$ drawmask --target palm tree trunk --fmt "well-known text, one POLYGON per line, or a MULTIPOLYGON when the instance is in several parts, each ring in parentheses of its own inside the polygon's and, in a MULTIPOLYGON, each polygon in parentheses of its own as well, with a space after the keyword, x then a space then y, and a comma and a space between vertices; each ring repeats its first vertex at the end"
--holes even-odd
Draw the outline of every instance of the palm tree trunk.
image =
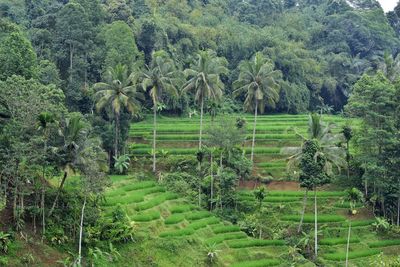
POLYGON ((349 250, 350 242, 351 226, 351 221, 349 221, 349 225, 348 236, 347 241, 346 256, 346 262, 345 266, 347 267, 348 265, 348 260, 349 250))
POLYGON ((67 173, 68 172, 64 171, 64 175, 58 190, 56 196, 56 197, 52 205, 52 207, 48 215, 49 217, 51 216, 53 212, 57 202, 60 194, 63 188, 65 181, 67 177, 67 173))
POLYGON ((347 146, 346 144, 347 152, 346 158, 347 164, 347 177, 349 181, 350 178, 350 158, 349 145, 349 141, 347 141, 347 146))
POLYGON ((117 157, 118 157, 118 147, 119 139, 118 141, 119 137, 119 114, 115 112, 115 141, 114 139, 115 144, 113 145, 115 145, 114 150, 114 156, 117 157))
POLYGON ((42 215, 42 235, 46 234, 45 233, 45 192, 44 185, 42 185, 41 203, 42 215))
POLYGON ((398 196, 397 209, 397 226, 400 226, 400 196, 398 196))
POLYGON ((314 218, 315 224, 315 255, 315 259, 317 259, 318 255, 318 242, 317 231, 318 233, 317 224, 317 200, 316 187, 314 187, 314 204, 315 220, 314 218))
POLYGON ((213 189, 214 181, 213 172, 212 168, 213 156, 211 151, 210 162, 210 175, 211 179, 210 192, 210 211, 212 210, 213 206, 213 197, 214 191, 213 193, 214 187, 213 189))
POLYGON ((73 77, 72 79, 73 75, 72 73, 73 71, 73 56, 74 48, 72 44, 70 44, 70 78, 69 76, 70 80, 70 83, 72 83, 73 77))
POLYGON ((83 229, 84 213, 86 204, 86 200, 87 198, 85 193, 84 201, 81 212, 80 229, 79 239, 78 252, 78 266, 81 266, 81 258, 82 252, 81 254, 82 248, 82 243, 83 229))
POLYGON ((254 154, 255 141, 256 129, 257 119, 258 105, 258 101, 256 100, 255 110, 254 117, 253 133, 252 140, 251 157, 251 161, 253 164, 254 154))
POLYGON ((153 171, 155 174, 156 170, 156 124, 157 126, 156 118, 157 114, 156 105, 157 107, 156 103, 154 103, 153 110, 153 171))
POLYGON ((308 193, 308 187, 305 192, 304 198, 303 201, 303 208, 301 216, 301 218, 298 228, 297 232, 300 233, 302 226, 304 218, 306 208, 308 193))
POLYGON ((201 102, 201 110, 200 123, 199 140, 199 151, 202 147, 202 132, 203 122, 203 118, 204 102, 204 97, 202 97, 201 102))

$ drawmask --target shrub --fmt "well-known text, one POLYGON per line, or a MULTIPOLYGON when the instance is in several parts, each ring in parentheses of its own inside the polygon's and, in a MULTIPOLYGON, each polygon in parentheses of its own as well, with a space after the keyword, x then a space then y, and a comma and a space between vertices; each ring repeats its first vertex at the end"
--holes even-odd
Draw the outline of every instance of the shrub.
POLYGON ((6 233, 5 233, 2 231, 0 231, 0 248, 1 252, 6 253, 8 252, 8 249, 11 242, 10 234, 6 233))
POLYGON ((209 217, 213 216, 211 215, 213 214, 207 211, 197 211, 195 212, 189 213, 186 215, 186 219, 191 220, 197 220, 209 217))
POLYGON ((280 264, 281 262, 280 260, 276 259, 262 259, 260 260, 246 261, 237 263, 232 265, 232 267, 260 267, 275 266, 280 264))
POLYGON ((236 239, 240 239, 247 238, 247 235, 243 232, 235 232, 231 233, 226 233, 217 235, 213 237, 207 239, 206 242, 208 244, 214 244, 212 243, 218 244, 226 240, 236 239))
POLYGON ((257 239, 254 239, 250 240, 237 240, 228 242, 228 246, 231 248, 238 248, 255 247, 274 246, 281 246, 285 245, 285 244, 284 240, 267 240, 257 239))
POLYGON ((369 247, 374 248, 385 247, 389 246, 393 246, 400 245, 400 239, 395 239, 397 240, 382 240, 369 243, 369 247))
POLYGON ((207 218, 201 219, 194 222, 188 225, 188 228, 193 228, 191 229, 197 230, 201 228, 207 227, 209 225, 217 224, 221 221, 218 218, 214 217, 209 217, 207 218))
POLYGON ((213 232, 216 234, 232 232, 236 232, 240 231, 240 227, 236 225, 220 225, 222 226, 217 226, 212 228, 213 232))
MULTIPOLYGON (((327 245, 332 246, 342 244, 347 244, 347 238, 326 238, 321 240, 320 239, 320 244, 323 245, 327 245)), ((361 241, 357 238, 350 238, 350 243, 358 243, 361 241)))
POLYGON ((194 229, 190 228, 186 228, 182 229, 173 231, 164 232, 159 235, 161 237, 178 237, 182 236, 191 235, 195 233, 194 229))
MULTIPOLYGON (((361 250, 350 252, 349 253, 348 258, 350 259, 354 259, 371 256, 374 255, 381 253, 381 251, 376 249, 373 249, 369 250, 361 250)), ((346 259, 346 253, 344 252, 339 252, 337 253, 328 253, 323 255, 323 258, 334 261, 342 261, 346 259)))
POLYGON ((166 219, 165 219, 164 223, 168 225, 169 224, 175 224, 181 222, 185 219, 185 216, 182 214, 175 214, 170 216, 166 219))
POLYGON ((196 209, 196 207, 190 204, 183 204, 185 205, 181 205, 173 206, 169 209, 172 214, 177 213, 181 213, 190 211, 194 209, 196 209))
POLYGON ((160 218, 160 212, 156 211, 150 211, 145 213, 132 216, 133 221, 142 222, 146 222, 158 219, 160 218))
MULTIPOLYGON (((343 216, 337 215, 318 215, 317 219, 318 223, 327 223, 340 222, 345 221, 345 218, 343 216)), ((301 217, 299 216, 301 215, 286 215, 281 217, 281 219, 285 221, 290 221, 299 222, 301 217)), ((306 223, 314 223, 314 218, 315 220, 314 214, 310 215, 311 214, 306 214, 305 216, 304 214, 304 218, 303 222, 306 223)))

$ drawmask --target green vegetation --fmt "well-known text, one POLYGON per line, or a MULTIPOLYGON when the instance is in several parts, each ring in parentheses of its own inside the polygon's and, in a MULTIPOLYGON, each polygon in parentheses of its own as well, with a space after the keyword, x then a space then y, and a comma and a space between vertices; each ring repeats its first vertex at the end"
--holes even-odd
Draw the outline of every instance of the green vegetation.
POLYGON ((234 264, 233 267, 258 267, 271 266, 275 266, 280 264, 280 261, 276 259, 264 259, 260 260, 246 261, 234 264))
POLYGON ((146 212, 141 214, 132 216, 132 220, 134 221, 141 222, 146 222, 158 219, 160 218, 160 212, 156 211, 149 211, 151 212, 146 212))
MULTIPOLYGON (((350 252, 348 256, 349 259, 355 259, 359 258, 372 256, 380 253, 382 251, 374 249, 369 249, 371 250, 365 250, 350 252)), ((328 254, 324 254, 323 257, 328 260, 335 261, 342 261, 346 259, 346 254, 344 253, 326 253, 328 254)))
MULTIPOLYGON (((333 223, 345 221, 345 219, 343 216, 335 215, 318 215, 318 222, 321 223, 333 223)), ((288 221, 292 221, 296 222, 300 221, 300 217, 302 216, 296 215, 284 215, 286 216, 282 216, 282 220, 288 221)), ((314 215, 305 214, 303 222, 308 223, 314 223, 314 215)))
POLYGON ((285 245, 285 241, 281 240, 240 240, 236 241, 232 241, 228 242, 228 246, 231 248, 236 248, 255 247, 274 246, 281 246, 285 245))
MULTIPOLYGON (((322 245, 335 246, 333 245, 345 244, 347 243, 347 239, 345 238, 327 238, 320 240, 320 244, 322 245)), ((352 243, 358 243, 361 241, 357 238, 351 238, 349 242, 352 243)))
POLYGON ((216 226, 212 228, 213 232, 216 234, 232 232, 235 232, 240 231, 240 227, 236 225, 225 225, 221 226, 216 226))
POLYGON ((181 222, 185 219, 185 216, 182 214, 175 214, 170 216, 164 220, 164 223, 168 225, 169 224, 175 224, 181 222))
POLYGON ((368 245, 372 248, 377 248, 391 246, 400 246, 400 240, 398 239, 396 240, 383 240, 369 243, 368 245))

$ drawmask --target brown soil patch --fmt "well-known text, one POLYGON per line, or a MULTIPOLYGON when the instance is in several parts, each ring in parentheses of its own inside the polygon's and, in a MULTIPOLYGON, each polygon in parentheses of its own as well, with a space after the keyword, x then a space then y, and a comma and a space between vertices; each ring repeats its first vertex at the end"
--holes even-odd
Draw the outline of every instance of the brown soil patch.
POLYGON ((259 182, 252 180, 241 181, 243 180, 239 181, 239 188, 242 189, 247 189, 252 190, 258 187, 258 186, 262 186, 263 185, 259 182))
POLYGON ((372 210, 371 210, 367 208, 358 208, 357 210, 357 214, 355 215, 350 215, 348 210, 347 209, 343 209, 340 213, 346 217, 347 218, 353 220, 365 220, 374 219, 375 217, 373 214, 372 210))
POLYGON ((300 190, 300 186, 299 182, 295 181, 273 181, 269 183, 267 187, 270 190, 289 191, 298 191, 300 190))

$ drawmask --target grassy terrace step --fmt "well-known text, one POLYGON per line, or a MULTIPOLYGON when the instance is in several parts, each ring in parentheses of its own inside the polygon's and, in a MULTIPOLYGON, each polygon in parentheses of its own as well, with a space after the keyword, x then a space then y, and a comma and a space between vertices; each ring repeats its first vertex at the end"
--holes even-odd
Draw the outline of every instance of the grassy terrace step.
MULTIPOLYGON (((361 250, 350 252, 349 253, 348 258, 351 259, 355 259, 359 258, 372 256, 381 253, 381 251, 377 249, 372 249, 368 250, 361 250)), ((323 258, 327 260, 336 261, 344 261, 346 258, 346 253, 342 252, 339 252, 335 253, 329 253, 322 255, 323 258)))
POLYGON ((186 228, 182 229, 171 231, 162 232, 159 236, 162 237, 167 237, 165 238, 172 237, 180 237, 194 234, 195 232, 195 230, 191 228, 186 228))
POLYGON ((213 237, 206 239, 206 243, 210 245, 214 244, 218 244, 223 242, 227 240, 238 239, 246 239, 247 237, 247 235, 243 232, 233 232, 229 233, 225 233, 219 234, 213 237))
POLYGON ((137 182, 130 184, 118 186, 117 188, 107 191, 105 195, 107 196, 105 197, 117 196, 122 194, 126 194, 126 192, 148 188, 151 188, 157 185, 156 182, 152 181, 145 181, 141 182, 137 182))
POLYGON ((262 267, 275 266, 280 264, 281 262, 280 260, 276 259, 260 259, 262 260, 258 260, 246 261, 240 262, 232 265, 232 267, 262 267))
POLYGON ((209 218, 200 219, 193 222, 188 225, 187 228, 192 228, 190 229, 196 230, 207 227, 208 226, 217 224, 221 222, 220 219, 219 219, 215 217, 207 217, 209 218))
MULTIPOLYGON (((346 220, 346 218, 342 216, 338 215, 328 215, 320 214, 322 215, 318 215, 317 219, 318 223, 331 223, 342 222, 346 220)), ((301 218, 301 215, 285 215, 281 217, 281 220, 286 221, 299 222, 301 218)), ((306 223, 314 223, 315 218, 314 214, 306 214, 305 213, 303 222, 306 223)))
POLYGON ((285 241, 283 240, 268 240, 256 239, 253 239, 249 240, 235 240, 227 242, 227 245, 231 248, 238 248, 257 247, 276 246, 281 246, 285 245, 285 241))
POLYGON ((200 220, 201 219, 213 216, 214 215, 210 212, 203 210, 201 211, 192 212, 187 214, 186 215, 186 219, 190 221, 200 220))
MULTIPOLYGON (((374 219, 371 219, 367 220, 356 220, 351 222, 351 226, 352 228, 355 227, 363 227, 372 225, 372 224, 377 221, 374 219)), ((348 227, 349 225, 349 223, 348 222, 344 222, 342 225, 342 227, 348 227)))
POLYGON ((394 240, 383 240, 372 242, 368 244, 370 248, 376 248, 392 246, 400 246, 400 239, 396 239, 394 240))
POLYGON ((158 211, 149 211, 144 213, 132 216, 133 221, 140 222, 147 222, 161 218, 160 217, 160 212, 158 211))
POLYGON ((185 218, 184 214, 181 214, 177 213, 179 214, 174 214, 165 219, 164 222, 166 225, 175 224, 182 222, 185 218))
POLYGON ((182 213, 197 209, 197 207, 191 204, 184 204, 180 205, 175 205, 170 207, 169 210, 172 214, 178 213, 182 213))
MULTIPOLYGON (((342 244, 347 244, 347 238, 325 238, 321 240, 320 240, 319 244, 324 245, 332 246, 342 244)), ((360 241, 360 239, 358 238, 350 238, 350 243, 359 243, 360 241)))
MULTIPOLYGON (((303 198, 305 193, 305 191, 282 191, 274 190, 272 191, 268 191, 268 192, 267 196, 272 197, 296 197, 303 198)), ((317 197, 320 198, 341 197, 346 195, 346 192, 342 191, 317 191, 317 197)), ((240 197, 241 196, 253 196, 253 192, 249 190, 243 190, 239 192, 240 197)), ((311 192, 308 192, 308 196, 309 198, 314 197, 314 192, 309 191, 311 192)))
POLYGON ((240 231, 240 227, 236 225, 220 225, 212 228, 212 231, 216 234, 232 232, 236 232, 240 231))
POLYGON ((178 195, 174 193, 168 192, 166 193, 164 193, 153 198, 148 201, 142 203, 138 203, 135 209, 139 211, 142 210, 144 210, 152 208, 161 204, 168 200, 178 199, 178 195))

